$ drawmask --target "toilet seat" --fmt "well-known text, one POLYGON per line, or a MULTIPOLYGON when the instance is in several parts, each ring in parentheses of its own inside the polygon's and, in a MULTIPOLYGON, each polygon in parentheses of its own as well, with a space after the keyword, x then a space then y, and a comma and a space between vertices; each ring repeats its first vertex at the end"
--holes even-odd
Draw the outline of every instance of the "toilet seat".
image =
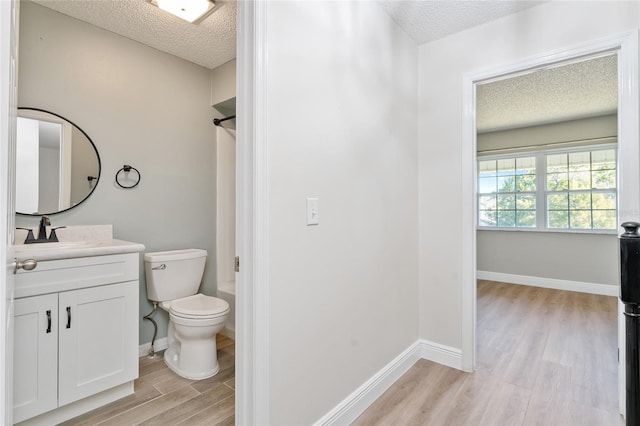
POLYGON ((171 315, 182 318, 189 319, 208 319, 215 318, 227 315, 230 310, 230 306, 225 300, 201 294, 194 295, 170 301, 166 301, 161 304, 164 309, 168 310, 171 315))

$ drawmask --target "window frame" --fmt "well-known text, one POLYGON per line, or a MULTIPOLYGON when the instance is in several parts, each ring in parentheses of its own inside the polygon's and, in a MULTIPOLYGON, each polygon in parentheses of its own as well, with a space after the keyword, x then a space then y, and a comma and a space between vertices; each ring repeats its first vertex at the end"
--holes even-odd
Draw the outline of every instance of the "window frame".
MULTIPOLYGON (((484 226, 489 229, 537 229, 538 223, 537 224, 539 199, 537 192, 539 185, 537 168, 538 164, 537 155, 530 153, 524 153, 520 154, 509 154, 493 155, 489 157, 482 158, 478 155, 478 162, 483 161, 496 161, 496 180, 499 176, 498 161, 514 159, 514 171, 517 170, 517 160, 524 158, 534 158, 534 162, 536 169, 536 183, 536 191, 517 191, 515 187, 513 191, 497 191, 494 193, 479 193, 479 170, 476 177, 476 192, 478 220, 478 227, 480 227, 479 223, 480 211, 480 198, 481 196, 494 194, 496 199, 494 203, 498 204, 498 197, 501 195, 514 195, 514 210, 509 209, 505 211, 513 211, 515 215, 514 220, 517 224, 517 194, 529 195, 533 195, 535 199, 536 205, 535 211, 536 217, 536 222, 534 226, 523 227, 513 226, 509 227, 491 226, 484 226)), ((499 211, 496 207, 496 222, 499 222, 498 215, 499 211)), ((518 175, 515 173, 514 178, 518 175)))
MULTIPOLYGON (((548 145, 536 147, 519 148, 478 152, 476 156, 475 198, 476 202, 476 229, 484 231, 530 232, 563 233, 610 234, 617 234, 617 227, 613 229, 556 228, 549 228, 548 223, 549 212, 547 206, 547 195, 551 192, 547 188, 547 156, 557 154, 568 154, 580 152, 592 152, 613 149, 615 154, 615 178, 616 182, 615 195, 615 207, 616 225, 618 224, 619 210, 619 175, 618 146, 616 138, 606 138, 607 142, 566 146, 548 145), (480 225, 480 196, 488 194, 479 192, 479 179, 480 175, 479 166, 480 161, 524 158, 522 157, 535 157, 536 183, 536 210, 536 227, 505 227, 480 225)), ((583 191, 591 193, 611 193, 612 189, 596 189, 592 187, 584 190, 574 190, 576 192, 583 191)), ((568 195, 572 190, 567 190, 568 195)))

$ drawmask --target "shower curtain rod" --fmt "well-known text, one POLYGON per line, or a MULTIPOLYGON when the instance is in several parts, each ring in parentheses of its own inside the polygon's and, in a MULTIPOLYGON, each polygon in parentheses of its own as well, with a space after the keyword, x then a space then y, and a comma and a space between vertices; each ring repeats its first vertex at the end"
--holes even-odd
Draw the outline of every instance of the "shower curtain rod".
POLYGON ((213 124, 217 126, 220 126, 222 122, 227 121, 225 120, 235 119, 237 115, 234 115, 220 119, 216 118, 213 119, 213 124))

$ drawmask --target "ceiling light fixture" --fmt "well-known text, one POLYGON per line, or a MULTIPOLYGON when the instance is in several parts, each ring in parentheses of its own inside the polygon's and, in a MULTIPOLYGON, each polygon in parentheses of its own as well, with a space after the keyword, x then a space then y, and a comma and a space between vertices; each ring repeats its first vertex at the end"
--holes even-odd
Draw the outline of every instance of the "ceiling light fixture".
POLYGON ((182 19, 192 23, 198 23, 212 13, 216 6, 213 0, 146 0, 150 3, 182 19))

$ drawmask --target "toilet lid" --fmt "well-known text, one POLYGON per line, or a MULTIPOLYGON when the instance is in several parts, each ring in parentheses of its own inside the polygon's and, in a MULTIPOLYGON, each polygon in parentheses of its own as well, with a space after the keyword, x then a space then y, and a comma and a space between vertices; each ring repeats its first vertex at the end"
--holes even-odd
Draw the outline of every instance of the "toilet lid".
POLYGON ((196 294, 188 297, 178 299, 171 301, 170 311, 178 316, 182 315, 195 316, 216 316, 224 314, 229 310, 229 304, 225 300, 200 294, 196 294))

